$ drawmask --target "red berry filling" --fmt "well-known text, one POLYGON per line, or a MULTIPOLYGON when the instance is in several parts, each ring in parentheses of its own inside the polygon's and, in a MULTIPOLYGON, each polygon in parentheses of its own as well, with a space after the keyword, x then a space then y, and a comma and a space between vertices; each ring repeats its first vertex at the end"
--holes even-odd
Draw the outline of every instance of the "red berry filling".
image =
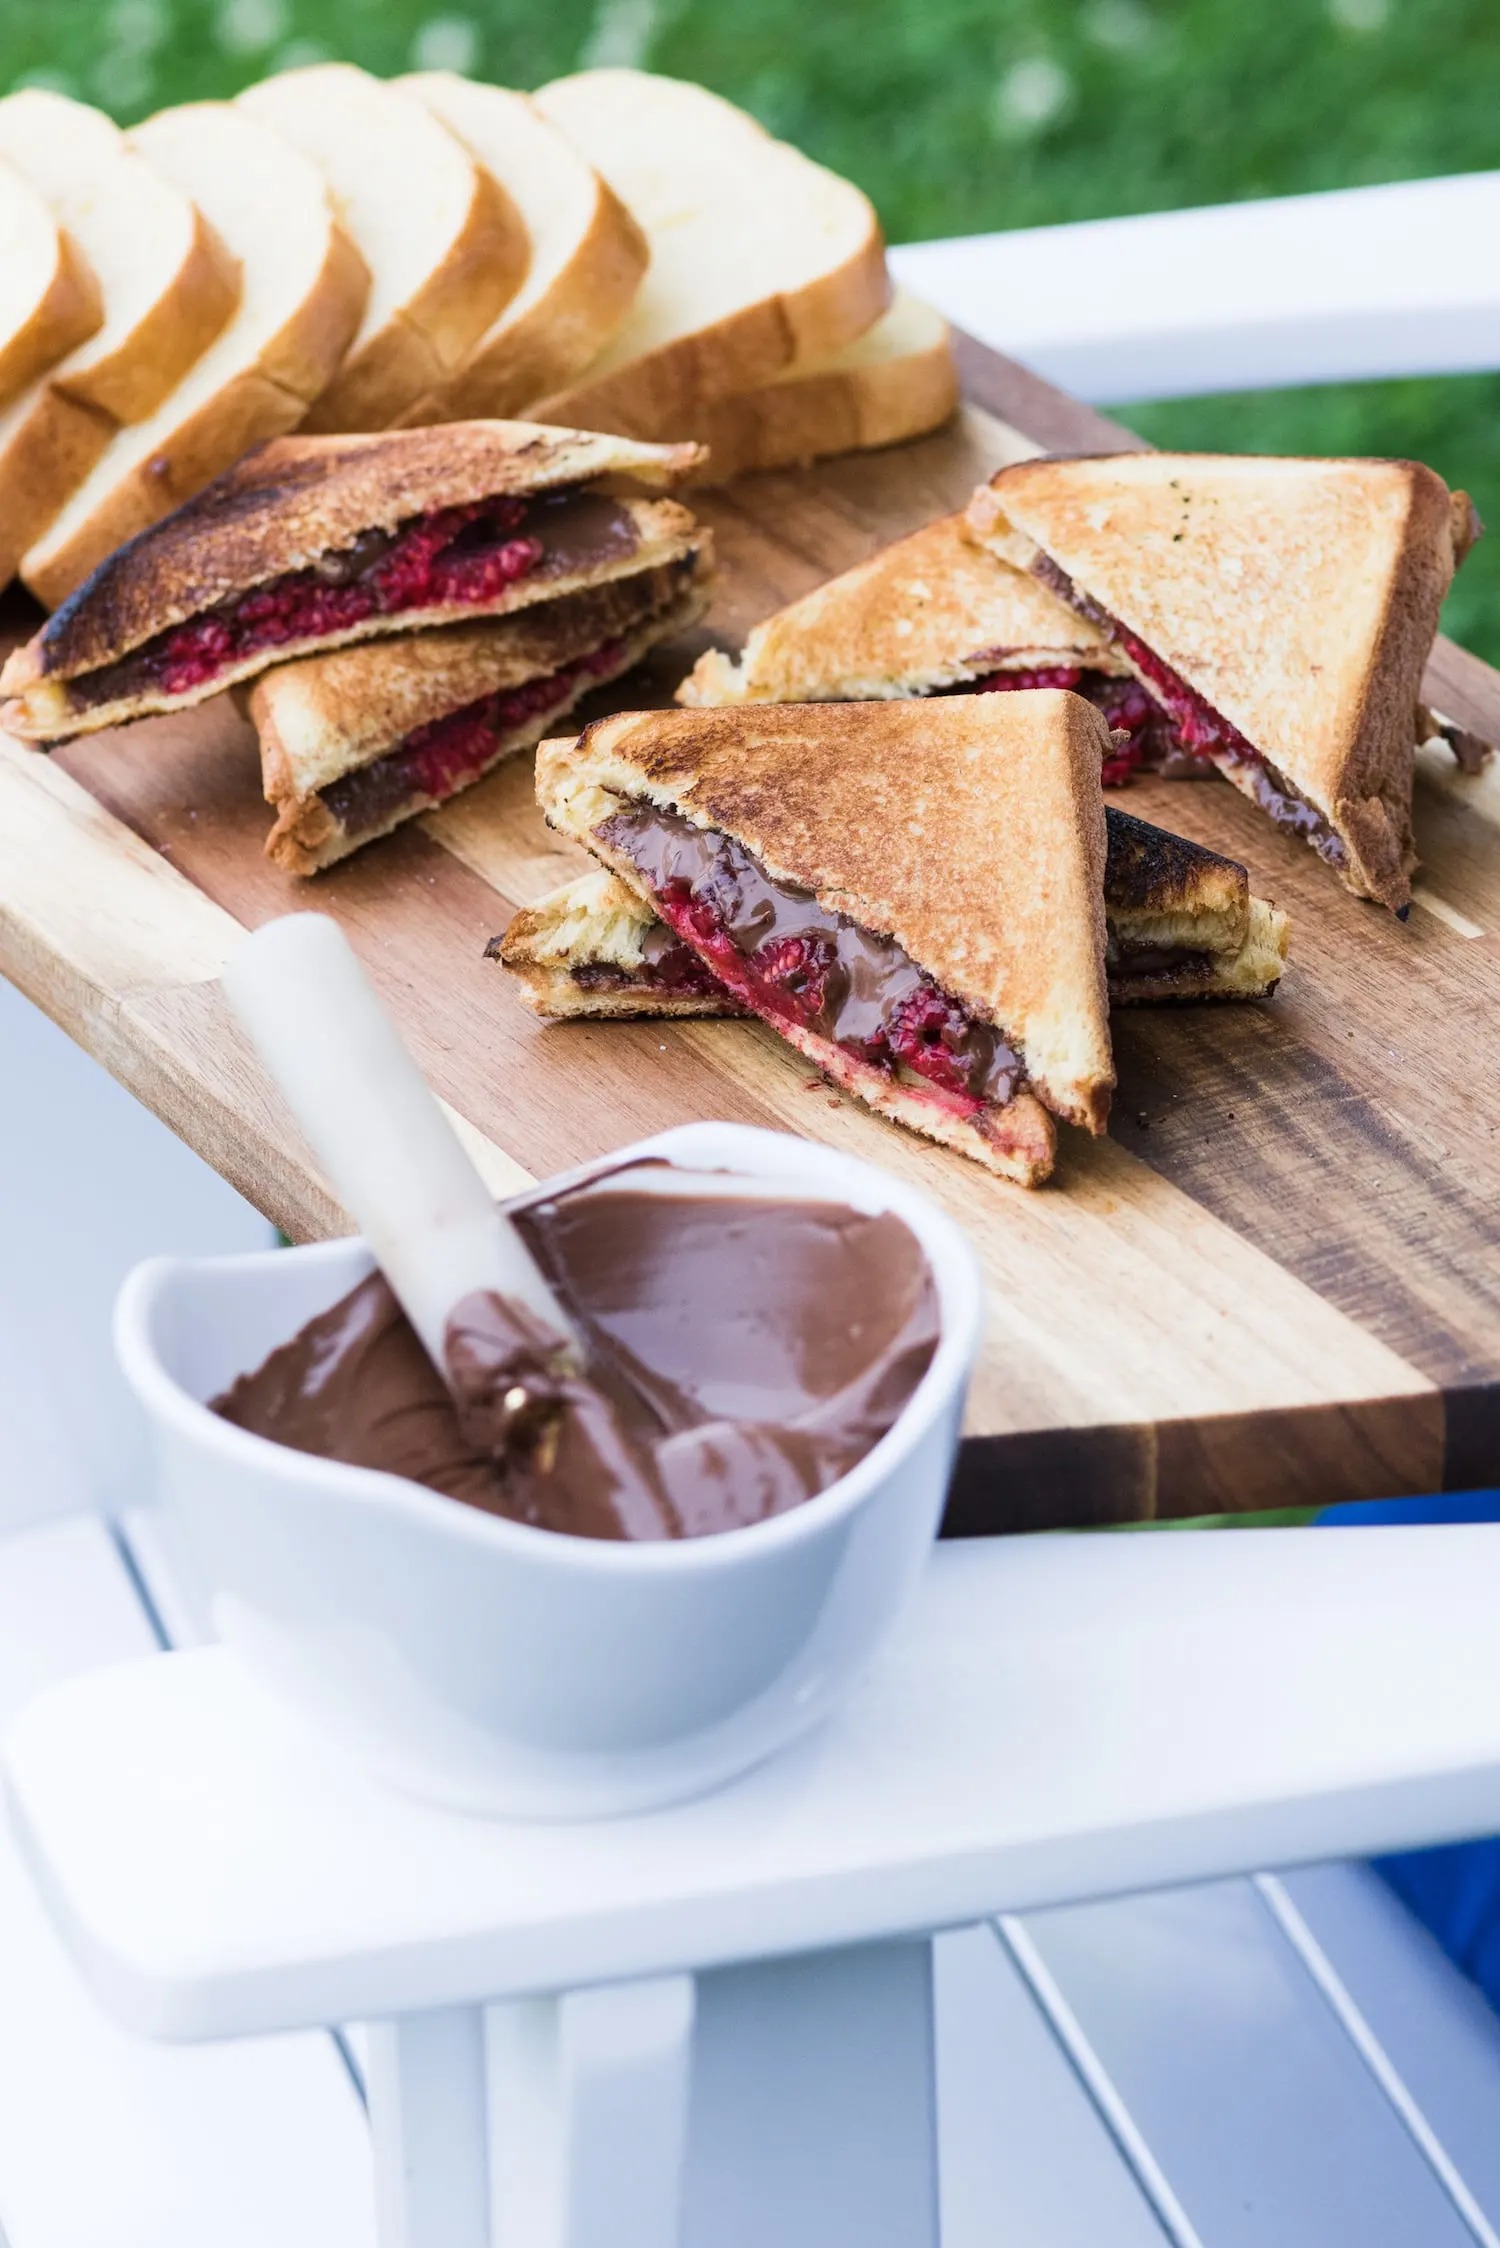
POLYGON ((954 691, 982 693, 1052 689, 1075 690, 1101 710, 1112 730, 1129 736, 1128 741, 1113 744, 1101 767, 1103 786, 1124 785, 1142 766, 1159 764, 1177 745, 1177 732, 1169 716, 1136 679, 1115 677, 1088 667, 1059 665, 996 671, 954 691))
POLYGON ((1064 571, 1043 554, 1031 565, 1035 576, 1103 631, 1144 677, 1175 729, 1174 747, 1184 755, 1209 762, 1242 785, 1274 822, 1307 841, 1336 871, 1347 865, 1347 849, 1328 821, 1238 729, 1122 622, 1076 587, 1064 571))
POLYGON ((1025 1083, 1024 1062, 1002 1035, 934 981, 895 940, 823 908, 812 891, 776 879, 733 838, 650 805, 634 805, 608 818, 596 832, 603 843, 627 857, 645 879, 663 922, 701 957, 733 995, 775 1026, 797 1025, 885 1075, 919 1080, 926 1096, 967 1117, 1009 1102, 1025 1083))
POLYGON ((518 580, 539 571, 550 579, 626 559, 637 548, 636 524, 625 503, 591 490, 565 489, 524 497, 503 495, 414 516, 390 531, 367 530, 342 547, 327 549, 312 566, 274 578, 155 636, 127 656, 70 680, 71 695, 85 708, 136 694, 179 696, 200 693, 232 675, 321 641, 362 634, 373 620, 438 608, 495 609, 518 580))
POLYGON ((583 683, 620 668, 626 654, 626 642, 617 638, 574 662, 513 689, 484 696, 410 733, 397 747, 365 767, 321 789, 319 797, 347 834, 356 835, 385 824, 396 810, 444 800, 478 777, 508 737, 539 716, 550 714, 570 699, 583 683))
POLYGON ((314 566, 268 582, 207 615, 171 629, 131 659, 169 695, 187 694, 267 648, 339 634, 374 616, 439 605, 487 603, 534 566, 542 551, 536 539, 511 535, 526 513, 524 502, 507 498, 444 510, 409 522, 346 582, 340 582, 344 553, 337 549, 314 566))

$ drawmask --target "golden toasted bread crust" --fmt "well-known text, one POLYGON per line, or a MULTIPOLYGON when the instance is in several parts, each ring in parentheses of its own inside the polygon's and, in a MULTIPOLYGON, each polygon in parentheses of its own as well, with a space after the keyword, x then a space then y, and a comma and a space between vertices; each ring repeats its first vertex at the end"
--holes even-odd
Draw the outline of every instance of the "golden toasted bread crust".
MULTIPOLYGON (((351 835, 339 825, 318 793, 272 797, 271 782, 282 777, 274 759, 263 766, 268 796, 278 813, 265 847, 267 857, 290 873, 308 877, 385 835, 439 800, 428 797, 410 797, 396 806, 380 826, 351 835)), ((622 676, 653 646, 694 624, 706 609, 710 593, 705 583, 690 582, 687 588, 625 635, 617 662, 580 680, 565 699, 497 740, 487 761, 462 784, 469 787, 503 760, 533 746, 545 727, 565 717, 588 693, 622 676)))
MULTIPOLYGON (((1119 620, 1238 729, 1333 826, 1348 850, 1347 885, 1400 910, 1408 903, 1415 856, 1410 817, 1415 705, 1443 599, 1470 531, 1472 511, 1426 466, 1399 460, 1307 460, 1138 453, 1017 463, 998 472, 976 496, 967 517, 974 534, 1023 568, 1040 550, 1086 595, 1119 620)), ((1253 777, 1229 772, 1252 795, 1253 777)))
POLYGON ((643 886, 629 862, 600 843, 595 830, 622 798, 651 800, 732 835, 776 877, 814 890, 822 906, 896 939, 933 978, 1019 1046, 1037 1092, 1056 1113, 1101 1132, 1113 1082, 1104 973, 1104 818, 1099 776, 1107 730, 1097 710, 1077 696, 1052 692, 944 699, 930 703, 853 703, 628 714, 592 725, 576 744, 544 742, 538 756, 538 797, 550 822, 583 842, 639 892, 643 886))
POLYGON ((617 475, 659 489, 681 483, 701 458, 693 445, 649 446, 622 439, 519 422, 472 422, 374 434, 279 438, 256 448, 194 498, 106 558, 0 675, 0 691, 16 695, 43 678, 64 679, 114 661, 159 632, 259 583, 311 565, 321 553, 373 528, 388 530, 415 515, 504 494, 521 495, 617 475))
POLYGON ((725 990, 717 995, 677 991, 643 975, 638 981, 580 984, 569 969, 516 959, 490 948, 492 956, 503 959, 517 995, 532 1013, 544 1020, 721 1017, 746 1013, 725 990))
POLYGON ((1242 865, 1108 804, 1106 811, 1107 849, 1105 895, 1107 917, 1115 937, 1163 947, 1185 947, 1219 953, 1238 953, 1249 930, 1250 900, 1248 873, 1242 865))
POLYGON ((410 733, 490 693, 505 692, 557 670, 628 632, 696 586, 707 585, 711 542, 706 530, 677 559, 502 616, 377 639, 284 664, 262 674, 249 690, 248 709, 259 738, 266 795, 274 803, 312 792, 386 754, 410 733))
POLYGON ((765 620, 751 632, 738 665, 716 650, 704 655, 677 693, 685 707, 711 707, 730 703, 881 699, 917 695, 1004 669, 1075 663, 1122 674, 1127 668, 1096 629, 1025 573, 999 560, 965 535, 962 516, 942 517, 765 620))

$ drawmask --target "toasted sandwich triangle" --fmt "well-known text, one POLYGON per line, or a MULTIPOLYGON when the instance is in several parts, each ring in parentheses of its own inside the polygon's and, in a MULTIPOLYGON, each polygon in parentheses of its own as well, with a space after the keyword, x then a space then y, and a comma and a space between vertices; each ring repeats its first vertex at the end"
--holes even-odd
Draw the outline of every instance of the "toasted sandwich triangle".
POLYGON ((754 627, 738 662, 716 649, 705 654, 679 690, 678 701, 695 708, 742 702, 891 699, 962 685, 1000 669, 1064 665, 1125 672, 1100 632, 1026 573, 1010 568, 964 534, 963 516, 946 516, 893 544, 754 627))
MULTIPOLYGON (((897 942, 930 979, 1022 1052, 1030 1087, 1052 1113, 1101 1131, 1113 1081, 1104 972, 1104 820, 1099 778, 1104 722, 1080 697, 1041 693, 939 702, 787 705, 731 710, 634 713, 595 724, 575 743, 544 743, 538 755, 538 796, 551 823, 578 839, 643 897, 650 886, 599 830, 624 806, 653 805, 729 835, 775 879, 812 891, 823 908, 897 942)), ((871 1083, 844 1075, 851 1089, 896 1112, 871 1083)))
MULTIPOLYGON (((1088 615, 1115 619, 1242 735, 1335 832, 1347 885, 1399 909, 1409 902, 1414 853, 1410 813, 1416 703, 1444 595, 1474 530, 1469 502, 1423 465, 1406 461, 1278 459, 1141 452, 1105 457, 1026 461, 1001 470, 977 493, 968 515, 971 530, 1005 560, 1040 572, 1055 591, 1060 571, 1088 615)), ((1228 773, 1251 794, 1252 775, 1228 773)))

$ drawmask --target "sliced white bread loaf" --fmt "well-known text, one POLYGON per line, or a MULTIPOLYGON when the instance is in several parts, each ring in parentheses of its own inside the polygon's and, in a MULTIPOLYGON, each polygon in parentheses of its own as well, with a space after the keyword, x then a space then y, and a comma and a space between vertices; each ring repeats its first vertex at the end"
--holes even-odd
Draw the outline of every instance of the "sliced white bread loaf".
POLYGON ((86 260, 36 189, 13 165, 0 161, 0 408, 11 402, 37 378, 98 327, 102 316, 99 292, 86 260))
POLYGON ((183 189, 129 146, 123 133, 100 111, 56 93, 32 88, 0 98, 0 155, 24 173, 86 256, 102 292, 102 325, 50 372, 49 380, 69 396, 125 424, 143 419, 157 408, 224 325, 240 298, 239 262, 183 189))
POLYGON ((854 343, 816 366, 794 367, 767 384, 708 403, 690 423, 688 433, 710 448, 709 464, 699 481, 720 485, 742 474, 797 465, 822 457, 903 442, 939 427, 957 408, 960 394, 947 323, 935 309, 901 291, 886 313, 854 343))
POLYGON ((129 148, 121 131, 101 112, 50 91, 27 89, 0 99, 0 156, 21 170, 86 256, 101 293, 103 322, 0 416, 0 584, 11 579, 23 553, 41 536, 102 454, 119 426, 152 414, 223 327, 240 298, 239 264, 186 193, 129 148))
POLYGON ((360 321, 369 282, 363 261, 336 220, 320 174, 279 136, 233 104, 200 103, 158 113, 128 135, 134 149, 198 204, 240 266, 242 291, 236 313, 153 415, 119 431, 55 521, 23 558, 21 576, 39 599, 54 607, 121 541, 164 517, 257 442, 295 427, 337 367, 360 321))
POLYGON ((890 294, 879 222, 860 190, 773 138, 748 115, 697 86, 629 70, 596 70, 553 82, 535 97, 543 112, 569 136, 632 210, 650 244, 651 264, 630 311, 599 359, 573 384, 527 407, 536 418, 629 433, 637 426, 687 428, 704 402, 768 381, 794 363, 821 361, 862 335, 885 309, 890 294))
POLYGON ((434 71, 397 80, 463 140, 479 164, 498 179, 521 214, 530 235, 531 261, 523 284, 453 377, 402 417, 410 425, 448 420, 511 417, 530 401, 568 385, 599 356, 630 308, 650 258, 645 238, 626 206, 580 153, 525 95, 434 71))
POLYGON ((306 426, 313 431, 375 430, 396 423, 415 402, 453 373, 516 292, 529 264, 530 244, 524 223, 506 191, 426 105, 350 64, 326 63, 285 72, 241 93, 237 103, 258 121, 279 132, 322 172, 342 223, 370 269, 371 283, 363 319, 334 378, 314 405, 306 426))

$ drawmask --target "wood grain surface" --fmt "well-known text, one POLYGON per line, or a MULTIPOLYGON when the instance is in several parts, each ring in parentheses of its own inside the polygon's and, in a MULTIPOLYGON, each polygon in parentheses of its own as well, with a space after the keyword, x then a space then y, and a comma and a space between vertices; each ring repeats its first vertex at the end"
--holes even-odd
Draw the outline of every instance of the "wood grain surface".
MULTIPOLYGON (((770 1033, 740 1022, 537 1024, 482 953, 487 939, 581 862, 535 813, 528 759, 308 885, 269 866, 254 736, 226 701, 78 744, 47 759, 9 741, 0 748, 0 968, 265 1212, 298 1239, 339 1230, 343 1219, 229 1016, 216 980, 243 927, 312 904, 339 918, 498 1192, 514 1188, 668 1125, 703 1116, 771 1124, 851 1149, 921 1184, 955 1213, 977 1243, 990 1284, 990 1324, 946 1527, 956 1535, 1302 1504, 1500 1481, 1500 1150, 1491 1097, 1500 1040, 1500 777, 1466 781, 1437 760, 1418 775, 1417 831, 1425 870, 1406 926, 1354 898, 1224 784, 1140 782, 1120 802, 1247 863, 1257 887, 1293 915, 1292 965, 1273 1004, 1136 1010, 1114 1018, 1120 1085, 1107 1142, 1064 1130, 1055 1184, 1028 1195, 840 1098, 770 1033)), ((977 345, 961 344, 969 409, 940 435, 899 450, 756 479, 696 502, 715 527, 723 576, 708 624, 613 692, 614 706, 662 701, 704 644, 734 644, 759 617, 964 498, 997 462, 1035 450, 1094 450, 1138 440, 977 345)), ((1500 737, 1500 676, 1440 642, 1428 689, 1445 713, 1500 737)))

